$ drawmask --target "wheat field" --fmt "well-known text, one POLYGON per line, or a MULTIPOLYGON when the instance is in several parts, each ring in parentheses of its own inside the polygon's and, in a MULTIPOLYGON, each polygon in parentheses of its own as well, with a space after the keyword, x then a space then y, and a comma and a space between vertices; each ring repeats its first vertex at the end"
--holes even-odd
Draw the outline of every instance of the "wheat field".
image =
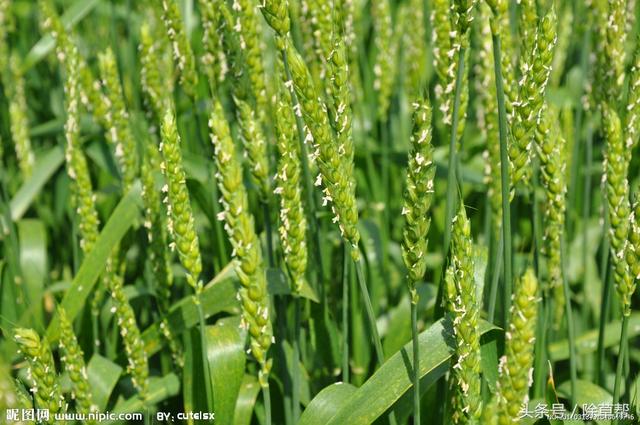
POLYGON ((640 37, 634 0, 0 0, 0 424, 80 424, 367 425, 640 424, 640 306, 635 290, 640 274, 640 186, 637 146, 640 138, 640 37))

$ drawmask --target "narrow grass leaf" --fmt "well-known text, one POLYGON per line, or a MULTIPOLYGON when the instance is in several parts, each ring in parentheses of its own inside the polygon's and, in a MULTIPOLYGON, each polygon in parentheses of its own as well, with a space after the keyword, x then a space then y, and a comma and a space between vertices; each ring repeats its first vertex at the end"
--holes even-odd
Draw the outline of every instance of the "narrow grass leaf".
POLYGON ((240 328, 240 320, 238 316, 219 320, 215 325, 208 326, 206 331, 208 360, 211 367, 210 372, 214 390, 214 409, 216 416, 216 423, 222 425, 232 425, 234 421, 234 413, 237 400, 243 382, 246 357, 244 350, 246 335, 240 328))
POLYGON ((20 187, 10 202, 11 219, 15 221, 20 220, 38 194, 39 194, 43 187, 64 162, 64 154, 63 150, 60 146, 56 146, 37 158, 31 175, 20 187))
MULTIPOLYGON (((325 422, 328 425, 348 424, 357 425, 370 424, 395 404, 411 387, 411 364, 410 357, 411 346, 409 342, 402 350, 391 357, 350 397, 331 419, 325 422)), ((425 390, 444 374, 447 369, 452 350, 451 329, 446 329, 442 319, 420 334, 420 378, 425 390)), ((484 334, 497 328, 487 322, 481 321, 479 330, 484 334)))
MULTIPOLYGON (((116 404, 113 413, 120 413, 145 412, 145 405, 150 405, 158 403, 168 398, 177 395, 180 389, 180 382, 178 378, 175 374, 171 373, 161 377, 151 377, 149 380, 149 387, 146 400, 142 400, 137 395, 116 404)), ((109 421, 103 423, 110 424, 115 422, 109 421)))
POLYGON ((258 394, 260 391, 260 386, 256 378, 251 375, 244 375, 244 376, 236 402, 233 425, 250 425, 253 414, 254 407, 257 399, 258 394))
POLYGON ((299 425, 324 425, 333 417, 356 392, 357 388, 350 384, 340 382, 329 386, 320 391, 309 404, 307 408, 302 415, 300 419, 299 425))
MULTIPOLYGON (((576 348, 576 354, 581 355, 592 353, 596 351, 598 338, 598 329, 591 329, 576 338, 575 344, 576 348)), ((619 343, 621 328, 621 321, 617 320, 610 323, 605 326, 604 347, 607 348, 617 345, 619 343)), ((569 342, 565 339, 560 341, 550 344, 549 349, 550 356, 553 361, 566 360, 569 356, 569 342)), ((628 339, 640 335, 640 313, 632 313, 629 319, 628 339)))
MULTIPOLYGON (((611 404, 613 397, 608 391, 597 385, 585 380, 577 380, 576 392, 573 396, 577 405, 580 406, 594 404, 592 405, 601 406, 607 404, 611 404)), ((570 381, 564 381, 557 389, 559 395, 569 400, 571 392, 571 385, 570 381)), ((594 420, 595 423, 599 425, 605 425, 610 422, 607 420, 594 420)))
POLYGON ((98 354, 94 354, 87 365, 87 373, 92 392, 93 400, 99 411, 104 411, 106 407, 111 394, 122 374, 122 367, 114 363, 110 360, 98 354))

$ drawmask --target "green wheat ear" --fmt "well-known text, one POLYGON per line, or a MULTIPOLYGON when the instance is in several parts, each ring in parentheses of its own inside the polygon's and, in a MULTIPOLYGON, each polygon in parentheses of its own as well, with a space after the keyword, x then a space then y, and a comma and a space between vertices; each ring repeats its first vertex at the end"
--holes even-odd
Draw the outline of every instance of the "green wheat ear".
POLYGON ((133 385, 139 392, 143 399, 148 396, 149 378, 149 370, 148 359, 141 333, 136 321, 134 312, 124 292, 124 284, 123 282, 124 270, 118 270, 117 259, 112 256, 107 265, 105 273, 105 278, 112 296, 113 306, 111 310, 115 317, 123 342, 128 361, 127 370, 131 377, 133 385))
POLYGON ((408 271, 408 278, 412 302, 417 303, 418 299, 416 284, 422 280, 426 271, 427 237, 431 220, 429 216, 434 191, 433 184, 435 173, 435 165, 433 161, 433 154, 431 121, 432 109, 427 98, 414 103, 413 122, 413 134, 411 138, 411 150, 409 154, 406 185, 402 212, 405 217, 405 225, 403 231, 402 251, 403 259, 408 271))
POLYGON ((170 107, 171 103, 171 97, 165 94, 173 92, 173 82, 172 78, 165 78, 172 73, 172 69, 167 69, 166 63, 163 59, 162 43, 154 39, 154 35, 151 28, 148 23, 143 23, 140 29, 140 43, 139 47, 141 67, 140 74, 141 85, 145 101, 148 107, 153 113, 154 122, 160 122, 166 109, 170 107))
MULTIPOLYGON (((455 92, 455 83, 458 70, 458 53, 461 48, 465 48, 465 62, 468 62, 467 58, 469 42, 469 27, 472 17, 471 13, 475 3, 474 1, 463 1, 433 0, 430 19, 433 28, 432 35, 434 62, 434 67, 439 80, 434 89, 436 96, 440 101, 439 109, 442 114, 444 123, 450 127, 453 123, 453 116, 455 92)), ((459 117, 456 140, 460 139, 464 129, 468 100, 468 71, 463 76, 460 97, 459 117)))
POLYGON ((9 106, 10 128, 18 163, 23 179, 28 179, 31 175, 33 170, 35 159, 34 153, 31 146, 31 142, 29 134, 29 122, 27 114, 28 109, 26 99, 24 77, 20 69, 21 61, 15 53, 11 55, 9 62, 10 76, 10 82, 7 80, 4 86, 9 98, 9 106))
POLYGON ((199 241, 195 226, 195 221, 186 184, 186 176, 183 168, 180 137, 178 133, 173 110, 167 110, 162 125, 162 141, 159 147, 163 157, 161 168, 167 182, 162 190, 167 195, 163 200, 167 206, 169 220, 168 227, 174 242, 171 247, 177 249, 180 261, 187 272, 187 282, 195 291, 196 295, 200 294, 203 288, 203 282, 199 279, 202 268, 202 264, 199 241))
POLYGON ((390 5, 388 0, 371 0, 372 7, 371 11, 375 33, 375 44, 377 52, 373 68, 375 78, 373 83, 375 91, 377 95, 377 106, 378 118, 385 121, 390 104, 396 72, 396 59, 393 54, 397 52, 397 46, 395 46, 390 5))
POLYGON ((125 105, 123 92, 120 83, 115 56, 110 48, 98 56, 102 85, 106 94, 105 98, 107 111, 105 118, 105 128, 107 139, 114 145, 115 153, 123 178, 123 187, 126 194, 138 175, 138 162, 136 145, 129 122, 129 116, 125 105))
POLYGON ((500 359, 497 401, 499 414, 498 424, 505 425, 516 423, 523 404, 528 402, 528 390, 532 383, 535 335, 538 305, 539 299, 537 293, 537 281, 533 269, 527 269, 524 275, 516 282, 512 298, 509 324, 509 328, 505 335, 505 355, 500 359))
POLYGON ((66 77, 64 86, 66 110, 65 134, 66 142, 66 160, 67 172, 72 182, 71 186, 73 203, 79 220, 80 246, 86 256, 93 248, 99 235, 99 222, 91 180, 87 163, 80 142, 80 85, 78 72, 79 58, 76 46, 71 46, 64 63, 66 77))
POLYGON ((198 80, 198 75, 196 71, 196 67, 195 58, 185 30, 182 17, 176 0, 160 0, 162 7, 162 19, 165 25, 166 32, 171 42, 174 59, 180 80, 180 85, 187 95, 194 97, 198 80))
POLYGON ((235 269, 241 284, 238 294, 242 307, 242 326, 248 330, 251 342, 251 352, 260 365, 259 379, 262 386, 268 386, 268 378, 271 368, 271 361, 268 357, 268 351, 273 341, 272 325, 270 318, 269 296, 267 290, 266 278, 259 239, 254 229, 254 218, 249 212, 247 192, 243 184, 241 164, 237 157, 234 143, 231 137, 230 130, 220 103, 216 100, 209 124, 212 142, 215 150, 215 159, 218 171, 216 175, 219 188, 222 195, 221 201, 225 210, 219 215, 225 222, 225 228, 234 250, 235 269))
POLYGON ((54 360, 48 342, 40 339, 38 333, 31 329, 18 328, 14 330, 14 338, 21 352, 27 360, 28 364, 27 376, 31 384, 31 390, 37 407, 43 409, 49 409, 51 420, 47 423, 53 423, 53 417, 55 413, 64 410, 64 399, 60 388, 58 382, 54 360))
MULTIPOLYGON (((11 409, 33 409, 33 404, 31 398, 23 391, 17 387, 15 380, 11 376, 9 365, 8 365, 3 362, 0 363, 0 410, 6 412, 11 409)), ((19 420, 11 423, 14 425, 25 425, 29 422, 19 420)))
POLYGON ((308 69, 303 60, 293 46, 291 40, 285 40, 285 47, 293 80, 293 84, 299 103, 300 109, 296 113, 301 112, 316 150, 315 155, 320 172, 320 177, 316 183, 323 184, 324 204, 331 203, 334 216, 334 222, 337 222, 342 236, 352 247, 352 254, 355 260, 359 258, 358 244, 360 237, 357 227, 358 215, 355 194, 355 179, 352 171, 353 165, 349 145, 336 143, 327 114, 325 105, 321 101, 308 69))
MULTIPOLYGON (((59 307, 58 312, 60 331, 60 338, 58 343, 62 353, 61 360, 69 376, 72 386, 72 395, 75 400, 76 411, 79 413, 88 414, 97 410, 97 406, 94 405, 92 399, 92 393, 88 378, 83 352, 78 342, 71 323, 68 318, 64 309, 59 307)), ((93 423, 93 421, 87 421, 87 423, 93 423)))
POLYGON ((608 209, 610 227, 609 231, 611 248, 611 259, 614 269, 614 278, 621 301, 622 312, 626 316, 630 315, 631 309, 631 297, 635 289, 635 283, 626 258, 629 247, 628 240, 631 221, 631 210, 629 198, 629 183, 627 178, 629 165, 626 160, 627 156, 625 149, 620 120, 616 112, 606 104, 603 107, 604 130, 606 145, 604 180, 608 209))
POLYGON ((265 202, 269 199, 270 191, 269 170, 267 146, 267 141, 263 131, 259 120, 254 111, 248 103, 239 99, 236 99, 238 122, 239 122, 244 150, 250 169, 251 176, 259 190, 260 199, 265 202))
POLYGON ((224 0, 199 0, 198 4, 201 12, 202 24, 203 30, 202 41, 205 52, 202 57, 201 61, 209 80, 213 87, 219 86, 224 80, 228 71, 228 64, 227 59, 224 53, 221 26, 222 24, 220 10, 221 4, 224 0))
POLYGON ((252 96, 255 101, 256 110, 260 118, 260 122, 265 123, 267 112, 270 108, 270 104, 266 86, 264 63, 262 55, 263 50, 260 37, 260 27, 257 12, 257 3, 253 0, 235 0, 233 4, 233 8, 235 12, 235 20, 233 28, 237 36, 244 66, 244 70, 250 83, 252 96))
POLYGON ((522 75, 520 82, 520 90, 517 101, 513 106, 514 108, 512 118, 513 123, 511 128, 513 140, 509 148, 509 156, 511 165, 512 183, 513 188, 521 181, 528 185, 531 172, 531 153, 536 127, 540 121, 541 117, 554 49, 557 39, 556 27, 558 22, 554 7, 542 18, 537 27, 534 42, 531 50, 527 52, 521 67, 522 75))
POLYGON ((558 327, 563 315, 565 302, 561 258, 562 239, 564 235, 567 183, 565 154, 566 142, 560 133, 558 120, 559 110, 548 105, 543 110, 541 120, 535 134, 537 151, 540 162, 540 175, 545 194, 544 211, 544 243, 542 251, 546 258, 547 265, 548 285, 544 290, 552 290, 555 301, 555 322, 558 327))
POLYGON ((289 6, 287 0, 262 0, 262 6, 260 9, 265 19, 271 28, 273 28, 279 36, 284 37, 289 33, 291 25, 289 14, 289 6))
POLYGON ((276 128, 278 148, 278 170, 276 176, 277 187, 274 192, 280 197, 280 224, 279 231, 286 264, 292 277, 294 293, 299 294, 306 280, 305 276, 308 256, 306 235, 307 229, 307 224, 302 202, 302 190, 300 156, 300 148, 296 131, 296 123, 290 100, 288 90, 280 89, 281 97, 278 102, 276 112, 276 128))
POLYGON ((629 156, 627 160, 630 161, 631 153, 634 147, 638 144, 638 140, 640 135, 640 36, 637 37, 636 44, 636 50, 633 64, 630 72, 628 96, 626 106, 626 113, 624 122, 625 134, 625 141, 626 151, 629 156))
POLYGON ((448 316, 452 324, 455 343, 452 372, 450 383, 451 395, 451 416, 454 424, 477 423, 482 410, 482 402, 480 394, 480 335, 478 325, 480 310, 474 279, 473 249, 471 238, 470 225, 463 204, 453 221, 451 253, 451 262, 447 270, 445 279, 446 295, 446 305, 448 312, 448 316))
POLYGON ((7 68, 8 62, 6 61, 10 58, 9 52, 9 48, 7 40, 7 36, 13 27, 13 17, 11 11, 11 0, 0 0, 0 80, 6 79, 5 71, 7 68))

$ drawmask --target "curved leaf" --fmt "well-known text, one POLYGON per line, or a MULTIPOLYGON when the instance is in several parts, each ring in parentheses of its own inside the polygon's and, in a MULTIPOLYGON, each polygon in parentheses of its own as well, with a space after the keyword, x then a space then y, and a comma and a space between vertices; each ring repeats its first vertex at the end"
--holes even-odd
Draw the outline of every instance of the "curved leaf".
POLYGON ((89 362, 87 366, 87 373, 92 393, 93 401, 101 412, 106 408, 106 407, 111 394, 122 373, 122 368, 108 359, 97 354, 94 354, 89 362))
POLYGON ((350 384, 340 383, 336 383, 325 388, 317 394, 309 404, 301 416, 299 425, 323 425, 327 423, 350 398, 357 391, 356 387, 350 384))
MULTIPOLYGON (((149 380, 149 386, 147 396, 144 400, 136 395, 129 399, 118 402, 114 408, 112 413, 122 413, 145 412, 145 406, 149 406, 160 402, 179 393, 180 383, 179 379, 175 374, 171 373, 162 377, 151 377, 149 380)), ((113 423, 112 421, 104 421, 108 424, 113 423)))
MULTIPOLYGON (((597 406, 607 404, 611 404, 613 399, 612 395, 606 390, 599 386, 588 381, 582 380, 578 380, 576 383, 575 403, 579 406, 586 404, 593 404, 597 406)), ((557 388, 558 393, 565 398, 569 399, 571 390, 571 381, 566 381, 557 388)), ((594 422, 600 425, 605 425, 609 423, 609 420, 595 420, 594 422)))
POLYGON ((260 390, 260 386, 256 378, 250 375, 245 375, 242 382, 236 404, 233 425, 250 425, 255 404, 260 390))
MULTIPOLYGON (((576 354, 581 355, 595 352, 597 348, 598 334, 598 329, 592 329, 577 337, 575 342, 576 346, 576 354)), ((617 320, 606 325, 605 332, 604 346, 607 347, 618 345, 621 331, 621 321, 617 320)), ((569 347, 567 339, 553 343, 549 347, 550 358, 555 361, 568 359, 569 355, 569 347)), ((629 321, 628 337, 631 338, 640 334, 640 313, 636 312, 631 314, 629 321)))
POLYGON ((207 353, 214 390, 214 409, 216 416, 216 423, 223 425, 232 425, 237 400, 244 376, 245 363, 246 357, 244 350, 246 335, 242 335, 239 316, 220 320, 214 325, 207 327, 207 353))
POLYGON ((32 175, 22 185, 11 200, 10 204, 11 218, 15 221, 19 220, 24 214, 33 200, 39 193, 42 188, 59 167, 61 166, 64 160, 64 155, 62 147, 56 146, 40 157, 39 157, 34 166, 32 175))
MULTIPOLYGON (((411 343, 407 343, 402 350, 391 357, 359 388, 347 399, 330 419, 322 423, 329 425, 339 425, 343 424, 358 425, 369 425, 395 404, 412 387, 411 352, 411 343)), ((420 374, 422 386, 425 390, 447 372, 451 355, 453 342, 451 338, 452 330, 440 320, 419 335, 419 341, 421 357, 420 374)), ((482 335, 497 328, 487 322, 483 321, 480 326, 482 335)), ((316 419, 309 417, 309 422, 316 419)), ((314 403, 315 398, 310 404, 314 403)))

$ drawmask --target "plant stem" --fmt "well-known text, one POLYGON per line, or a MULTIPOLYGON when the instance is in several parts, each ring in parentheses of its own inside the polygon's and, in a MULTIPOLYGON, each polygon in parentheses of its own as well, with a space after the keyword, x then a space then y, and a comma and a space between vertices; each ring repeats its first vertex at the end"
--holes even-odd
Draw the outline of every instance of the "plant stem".
POLYGON ((497 292, 500 275, 500 270, 502 266, 502 257, 500 254, 502 253, 504 242, 504 234, 500 231, 498 242, 498 248, 495 253, 493 267, 492 276, 490 284, 490 296, 488 306, 488 316, 487 320, 492 323, 494 323, 495 317, 495 310, 497 299, 497 292))
POLYGON ((560 241, 561 243, 561 262, 562 282, 564 291, 565 305, 565 314, 567 322, 567 328, 569 347, 569 360, 570 368, 571 390, 571 399, 572 403, 576 403, 576 394, 577 370, 576 357, 575 334, 571 302, 571 294, 567 277, 566 266, 566 255, 565 238, 563 234, 560 241))
POLYGON ((421 425, 420 415, 420 373, 419 348, 417 318, 417 313, 418 307, 417 302, 411 302, 411 317, 412 335, 413 357, 413 374, 414 408, 414 419, 413 421, 414 425, 421 425))
POLYGON ((349 271, 351 262, 349 256, 349 249, 346 243, 344 243, 343 269, 342 290, 342 322, 343 342, 342 346, 343 350, 342 367, 342 380, 345 384, 349 382, 349 301, 349 271))
MULTIPOLYGON (((624 315, 622 319, 621 336, 620 334, 619 348, 616 371, 612 403, 615 404, 619 403, 622 378, 623 367, 625 362, 625 358, 627 350, 627 340, 629 321, 629 316, 624 315)), ((615 425, 619 422, 615 419, 611 421, 612 425, 615 425)))
POLYGON ((273 249, 273 244, 272 231, 270 219, 269 201, 266 200, 261 201, 263 207, 263 211, 264 217, 267 249, 269 266, 271 268, 275 267, 275 263, 273 249))
POLYGON ((443 257, 447 255, 451 238, 451 226, 455 210, 456 195, 458 191, 458 185, 456 169, 457 157, 456 149, 457 137, 457 132, 459 117, 460 101, 462 86, 462 82, 465 69, 465 62, 464 58, 465 52, 465 48, 461 47, 458 53, 458 65, 455 84, 454 101, 449 149, 447 187, 446 204, 445 208, 444 245, 443 257))
MULTIPOLYGON (((503 273, 504 297, 504 313, 506 318, 509 310, 511 299, 512 269, 512 242, 511 223, 509 195, 510 189, 509 162, 507 147, 507 128, 503 81, 501 66, 501 43, 499 34, 493 33, 492 38, 497 98, 498 107, 500 152, 501 180, 502 212, 503 258, 504 275, 503 273)), ((506 319, 504 325, 506 330, 507 323, 506 319)))
MULTIPOLYGON (((589 170, 592 162, 593 138, 591 125, 587 124, 587 131, 585 143, 585 162, 583 168, 584 177, 582 222, 583 232, 582 262, 583 270, 583 290, 586 290, 586 270, 588 258, 588 243, 587 245, 589 227, 587 224, 589 217, 591 206, 591 176, 588 170, 589 170)), ((588 321, 590 310, 587 303, 585 303, 584 310, 584 316, 588 321)))
POLYGON ((548 290, 546 292, 541 303, 539 303, 538 314, 539 319, 536 326, 536 335, 534 352, 536 353, 534 360, 534 386, 533 390, 534 398, 542 398, 545 390, 546 378, 546 366, 548 357, 547 352, 547 325, 549 322, 549 318, 550 310, 548 300, 548 290))
MULTIPOLYGON (((596 368, 595 370, 599 372, 596 381, 601 386, 604 382, 604 370, 603 366, 605 362, 605 345, 604 347, 606 326, 609 314, 611 293, 612 291, 612 277, 609 265, 609 260, 610 252, 608 236, 606 230, 603 237, 602 252, 602 258, 600 266, 600 279, 603 284, 603 289, 600 310, 599 330, 598 339, 596 363, 596 368)), ((608 215, 605 204, 604 219, 604 224, 603 229, 609 229, 609 224, 608 215)))
POLYGON ((263 399, 265 411, 265 424, 268 425, 272 425, 271 402, 270 389, 268 384, 262 388, 263 395, 263 399))
POLYGON ((206 331, 204 315, 201 302, 201 298, 199 294, 197 294, 193 296, 197 307, 199 318, 201 346, 201 351, 205 385, 206 405, 209 411, 213 411, 214 404, 213 397, 213 393, 209 363, 207 350, 206 331))
POLYGON ((293 377, 292 412, 293 424, 297 423, 300 415, 300 403, 299 399, 300 389, 300 345, 299 347, 300 339, 300 305, 301 301, 299 297, 295 297, 293 301, 294 307, 294 321, 293 344, 293 372, 292 370, 293 377))
POLYGON ((354 260, 356 270, 356 274, 369 322, 371 334, 375 349, 378 366, 382 365, 384 361, 384 356, 380 337, 377 329, 375 313, 374 313, 362 266, 363 259, 358 260, 354 260))

